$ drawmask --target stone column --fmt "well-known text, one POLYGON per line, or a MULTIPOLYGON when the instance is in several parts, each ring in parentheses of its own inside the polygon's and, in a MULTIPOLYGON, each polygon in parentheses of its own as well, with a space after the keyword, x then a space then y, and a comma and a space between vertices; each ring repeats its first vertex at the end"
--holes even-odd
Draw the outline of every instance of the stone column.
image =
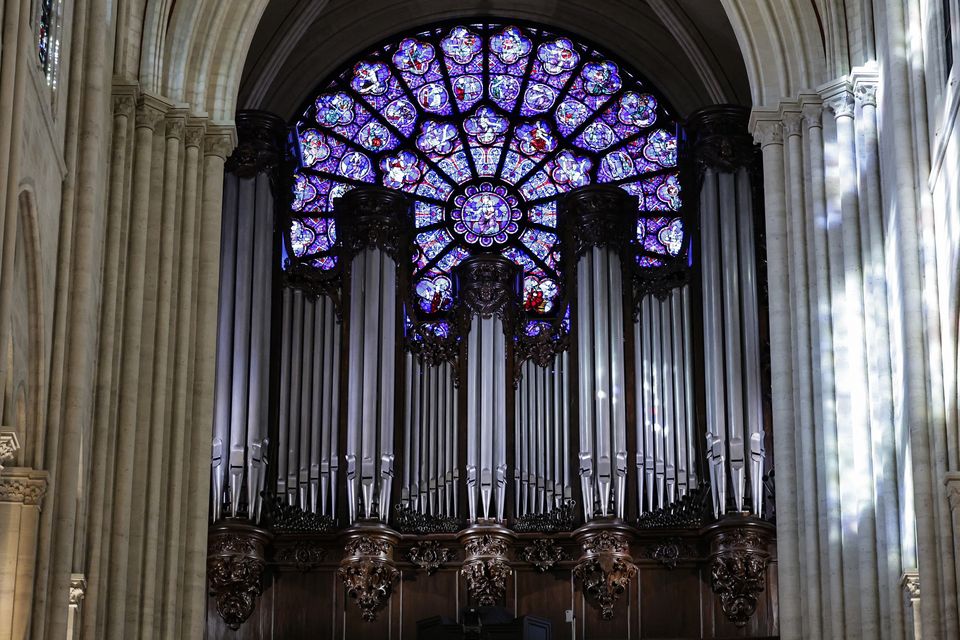
POLYGON ((396 354, 398 346, 397 261, 405 234, 403 230, 410 216, 408 198, 396 192, 376 187, 362 187, 350 191, 337 201, 335 210, 339 240, 349 272, 349 335, 347 395, 347 439, 345 453, 349 521, 376 518, 384 522, 388 521, 394 473, 394 433, 395 429, 394 392, 397 377, 396 354))
MULTIPOLYGON (((6 466, 0 473, 0 639, 16 640, 27 637, 31 622, 41 505, 47 489, 47 473, 26 468, 6 466)), ((0 452, 12 449, 10 439, 0 438, 0 452)), ((4 456, 0 453, 0 464, 4 463, 4 456)))

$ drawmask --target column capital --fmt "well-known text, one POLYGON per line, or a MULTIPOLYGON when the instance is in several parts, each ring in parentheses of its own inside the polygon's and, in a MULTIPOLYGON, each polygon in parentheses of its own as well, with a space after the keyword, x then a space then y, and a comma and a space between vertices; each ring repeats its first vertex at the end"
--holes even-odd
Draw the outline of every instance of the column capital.
POLYGON ((253 110, 244 110, 237 113, 236 123, 238 142, 237 146, 227 160, 226 170, 243 178, 252 177, 259 173, 272 171, 278 167, 283 159, 287 128, 283 119, 276 115, 265 111, 253 110))
POLYGON ((853 117, 855 109, 856 103, 853 96, 853 86, 847 76, 845 76, 829 83, 822 85, 819 89, 820 96, 822 97, 824 106, 834 112, 835 118, 846 117, 853 117))
POLYGON ((69 604, 71 607, 78 608, 80 607, 85 596, 87 586, 87 582, 84 574, 80 573, 71 574, 69 593, 69 604))
POLYGON ((802 136, 803 126, 803 114, 799 111, 789 111, 784 113, 782 117, 783 127, 783 132, 787 137, 798 136, 802 136))
POLYGON ((13 461, 17 452, 21 447, 16 432, 11 430, 0 430, 0 472, 4 470, 4 465, 13 461))
POLYGON ((165 132, 166 138, 170 139, 183 140, 187 124, 187 113, 185 109, 175 109, 167 114, 165 132))
POLYGON ((404 224, 410 217, 410 200, 400 192, 384 188, 371 186, 363 186, 349 191, 335 201, 334 206, 339 243, 344 251, 344 259, 348 260, 353 256, 365 249, 379 248, 389 254, 396 260, 402 243, 404 224))
POLYGON ((871 64, 855 67, 850 75, 850 82, 853 88, 853 92, 857 103, 861 105, 865 105, 876 106, 876 95, 880 79, 879 71, 879 67, 875 62, 871 64))
POLYGON ((203 118, 188 118, 186 123, 185 136, 185 146, 198 148, 202 147, 206 131, 206 120, 203 118))
POLYGON ((147 128, 154 132, 163 123, 166 110, 166 105, 151 96, 142 96, 136 107, 136 126, 139 128, 147 128))
POLYGON ((216 156, 226 160, 230 153, 236 146, 237 139, 236 130, 233 125, 221 124, 208 124, 204 138, 204 156, 216 156))
POLYGON ((756 121, 754 127, 754 140, 763 148, 772 145, 783 145, 783 124, 779 119, 773 120, 774 119, 765 120, 756 121))
POLYGON ((854 91, 856 102, 862 106, 876 106, 877 102, 876 97, 878 86, 877 82, 861 82, 856 85, 854 91))
POLYGON ((944 475, 944 484, 946 488, 946 494, 951 511, 956 511, 960 505, 960 473, 956 472, 949 472, 944 475))
POLYGON ((818 101, 817 103, 811 102, 803 104, 801 109, 802 118, 804 127, 808 129, 815 128, 822 128, 823 103, 818 101))
POLYGON ((919 599, 921 595, 919 572, 917 571, 908 571, 903 573, 900 581, 901 587, 908 596, 912 599, 919 599))
POLYGON ((47 490, 48 472, 24 468, 8 468, 0 478, 0 503, 14 503, 32 506, 40 506, 47 490))

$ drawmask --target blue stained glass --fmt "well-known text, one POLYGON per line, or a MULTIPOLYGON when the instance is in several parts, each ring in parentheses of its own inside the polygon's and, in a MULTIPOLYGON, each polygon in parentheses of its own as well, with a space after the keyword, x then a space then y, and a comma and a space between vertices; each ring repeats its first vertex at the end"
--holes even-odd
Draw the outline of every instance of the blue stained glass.
POLYGON ((448 246, 452 240, 452 236, 444 229, 436 230, 419 234, 415 237, 415 241, 419 248, 415 259, 415 263, 418 269, 422 268, 448 246))
MULTIPOLYGON (((359 58, 319 93, 296 126, 296 150, 302 171, 293 175, 291 222, 287 231, 286 258, 327 270, 337 264, 331 252, 336 235, 331 214, 334 200, 359 183, 377 183, 409 194, 413 202, 414 250, 412 282, 419 312, 434 313, 452 307, 451 268, 477 250, 498 251, 522 267, 525 309, 529 314, 557 314, 561 279, 557 232, 559 199, 565 192, 597 182, 614 183, 638 198, 637 238, 649 255, 639 257, 641 266, 663 266, 686 250, 680 183, 678 172, 678 128, 658 99, 643 82, 599 52, 567 38, 516 25, 481 23, 434 27, 415 36, 401 37, 359 58)), ((547 322, 540 330, 556 330, 547 322)))
POLYGON ((528 212, 528 217, 530 221, 548 227, 555 228, 557 224, 557 208, 556 201, 551 201, 546 203, 532 206, 528 212))
POLYGON ((518 126, 510 147, 538 160, 546 154, 553 151, 557 145, 557 140, 550 127, 545 121, 539 120, 532 123, 526 123, 518 126))
POLYGON ((441 41, 441 47, 447 56, 453 59, 458 65, 467 65, 480 53, 483 47, 483 42, 480 36, 463 26, 458 26, 453 28, 448 36, 441 41))
POLYGON ((417 200, 414 204, 415 227, 419 228, 439 223, 443 218, 443 208, 442 206, 417 200))

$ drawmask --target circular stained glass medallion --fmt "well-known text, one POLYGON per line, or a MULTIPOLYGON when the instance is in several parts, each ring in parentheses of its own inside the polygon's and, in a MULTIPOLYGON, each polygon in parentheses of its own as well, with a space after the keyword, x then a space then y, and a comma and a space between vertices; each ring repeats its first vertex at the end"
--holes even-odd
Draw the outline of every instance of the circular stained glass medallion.
POLYGON ((487 247, 504 243, 519 230, 518 221, 523 217, 518 205, 518 198, 510 192, 506 186, 484 182, 477 185, 470 185, 460 194, 454 198, 451 217, 454 221, 453 230, 462 236, 467 243, 487 247))

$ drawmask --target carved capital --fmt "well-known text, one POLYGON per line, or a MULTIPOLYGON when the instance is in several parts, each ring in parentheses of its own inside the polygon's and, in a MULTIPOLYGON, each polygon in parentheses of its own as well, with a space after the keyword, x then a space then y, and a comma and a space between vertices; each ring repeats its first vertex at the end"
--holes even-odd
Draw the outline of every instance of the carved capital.
POLYGON ((563 225, 564 239, 574 261, 590 247, 605 246, 620 251, 630 240, 634 234, 632 229, 635 219, 638 206, 637 198, 616 187, 607 185, 593 185, 574 190, 563 197, 560 203, 560 219, 563 225))
MULTIPOLYGON (((960 473, 956 472, 949 472, 944 475, 944 484, 946 488, 946 494, 949 505, 952 512, 956 512, 960 506, 960 473)), ((0 440, 0 461, 2 461, 2 440, 0 440)))
POLYGON ((218 613, 227 625, 235 630, 251 616, 257 600, 262 591, 261 577, 266 567, 265 549, 272 538, 267 531, 246 524, 230 523, 213 527, 210 532, 208 542, 207 574, 210 591, 215 600, 218 613))
POLYGON ((856 102, 852 93, 848 90, 836 94, 826 101, 826 105, 832 110, 836 119, 844 117, 853 117, 855 112, 856 102))
POLYGON ((166 121, 166 128, 165 130, 166 138, 171 138, 179 140, 183 140, 186 127, 186 118, 181 115, 168 118, 166 121))
POLYGON ((457 300, 462 309, 468 314, 477 314, 487 318, 496 313, 503 313, 516 307, 521 290, 519 269, 513 262, 499 254, 478 254, 460 262, 454 269, 453 273, 457 300))
POLYGON ((400 574, 393 562, 393 550, 397 540, 396 534, 379 523, 364 523, 352 528, 348 533, 349 539, 345 546, 345 555, 338 570, 337 574, 344 584, 348 597, 356 602, 365 621, 374 621, 379 610, 383 608, 391 597, 393 585, 399 578, 400 574))
POLYGON ((225 170, 244 178, 252 177, 260 173, 276 169, 282 161, 286 139, 286 124, 280 117, 268 112, 255 110, 244 110, 237 113, 236 124, 238 144, 226 161, 225 170))
POLYGON ((405 554, 406 559, 412 564, 425 571, 428 576, 433 574, 442 566, 452 559, 453 555, 451 550, 443 546, 440 542, 429 540, 417 542, 405 554))
POLYGON ((855 85, 854 92, 856 103, 862 106, 876 106, 877 102, 876 98, 877 94, 878 85, 876 81, 868 81, 864 80, 859 82, 855 85))
POLYGON ((559 562, 568 559, 568 555, 564 549, 555 541, 551 539, 537 539, 523 549, 520 555, 521 559, 535 567, 537 571, 543 573, 550 570, 559 562))
POLYGON ((576 535, 582 546, 582 555, 573 570, 573 576, 580 583, 582 591, 591 604, 600 610, 602 618, 606 620, 612 619, 616 603, 627 590, 631 581, 638 571, 630 554, 628 533, 620 527, 603 528, 609 525, 599 518, 579 530, 576 535))
POLYGON ((732 522, 722 521, 712 529, 711 554, 709 561, 711 588, 720 599, 722 609, 727 618, 739 627, 744 627, 755 612, 760 594, 764 591, 766 583, 766 570, 770 557, 768 546, 773 534, 771 525, 762 521, 739 518, 732 522))
POLYGON ((48 479, 48 472, 22 468, 7 468, 0 477, 0 503, 13 503, 40 507, 47 489, 48 479))
POLYGON ((821 104, 806 103, 802 107, 802 117, 804 127, 808 129, 815 128, 822 128, 823 105, 821 104))
POLYGON ((403 193, 383 188, 370 186, 357 188, 347 192, 335 201, 335 211, 338 239, 343 251, 343 259, 349 261, 352 256, 366 249, 380 248, 396 260, 401 246, 404 228, 410 217, 410 201, 403 193))
POLYGON ((234 127, 223 125, 208 125, 204 138, 204 155, 220 157, 225 160, 236 146, 236 133, 234 127))
POLYGON ((71 577, 69 591, 69 606, 73 608, 78 608, 80 607, 85 596, 87 585, 84 574, 71 574, 71 577))
POLYGON ((141 99, 136 108, 136 127, 141 128, 147 128, 154 131, 164 122, 165 111, 155 100, 141 99))
POLYGON ((134 115, 136 104, 136 100, 135 96, 129 93, 123 93, 125 94, 113 95, 113 116, 121 115, 128 118, 128 119, 134 115))
POLYGON ((771 145, 783 145, 783 127, 781 122, 777 120, 762 120, 755 123, 754 138, 755 142, 761 146, 761 148, 771 145))
POLYGON ((736 105, 716 105, 693 112, 688 120, 688 132, 692 141, 692 152, 699 166, 729 172, 741 167, 749 166, 752 162, 756 151, 753 140, 748 132, 749 109, 736 105))
POLYGON ((469 596, 480 606, 493 606, 504 601, 507 580, 512 576, 513 572, 507 557, 507 551, 513 535, 508 530, 496 525, 478 525, 465 530, 460 537, 465 549, 465 559, 459 572, 466 579, 469 596))
POLYGON ((203 145, 206 129, 204 121, 198 118, 192 118, 187 121, 187 125, 185 131, 185 146, 199 148, 203 145))
POLYGON ((921 597, 919 572, 915 571, 904 572, 901 578, 901 587, 909 598, 915 600, 921 597))
POLYGON ((16 432, 9 430, 0 431, 0 472, 2 472, 5 465, 14 461, 17 452, 20 448, 20 444, 16 432))
POLYGON ((783 132, 788 137, 801 135, 803 130, 802 125, 803 117, 801 112, 790 111, 783 114, 782 120, 783 122, 783 132))

